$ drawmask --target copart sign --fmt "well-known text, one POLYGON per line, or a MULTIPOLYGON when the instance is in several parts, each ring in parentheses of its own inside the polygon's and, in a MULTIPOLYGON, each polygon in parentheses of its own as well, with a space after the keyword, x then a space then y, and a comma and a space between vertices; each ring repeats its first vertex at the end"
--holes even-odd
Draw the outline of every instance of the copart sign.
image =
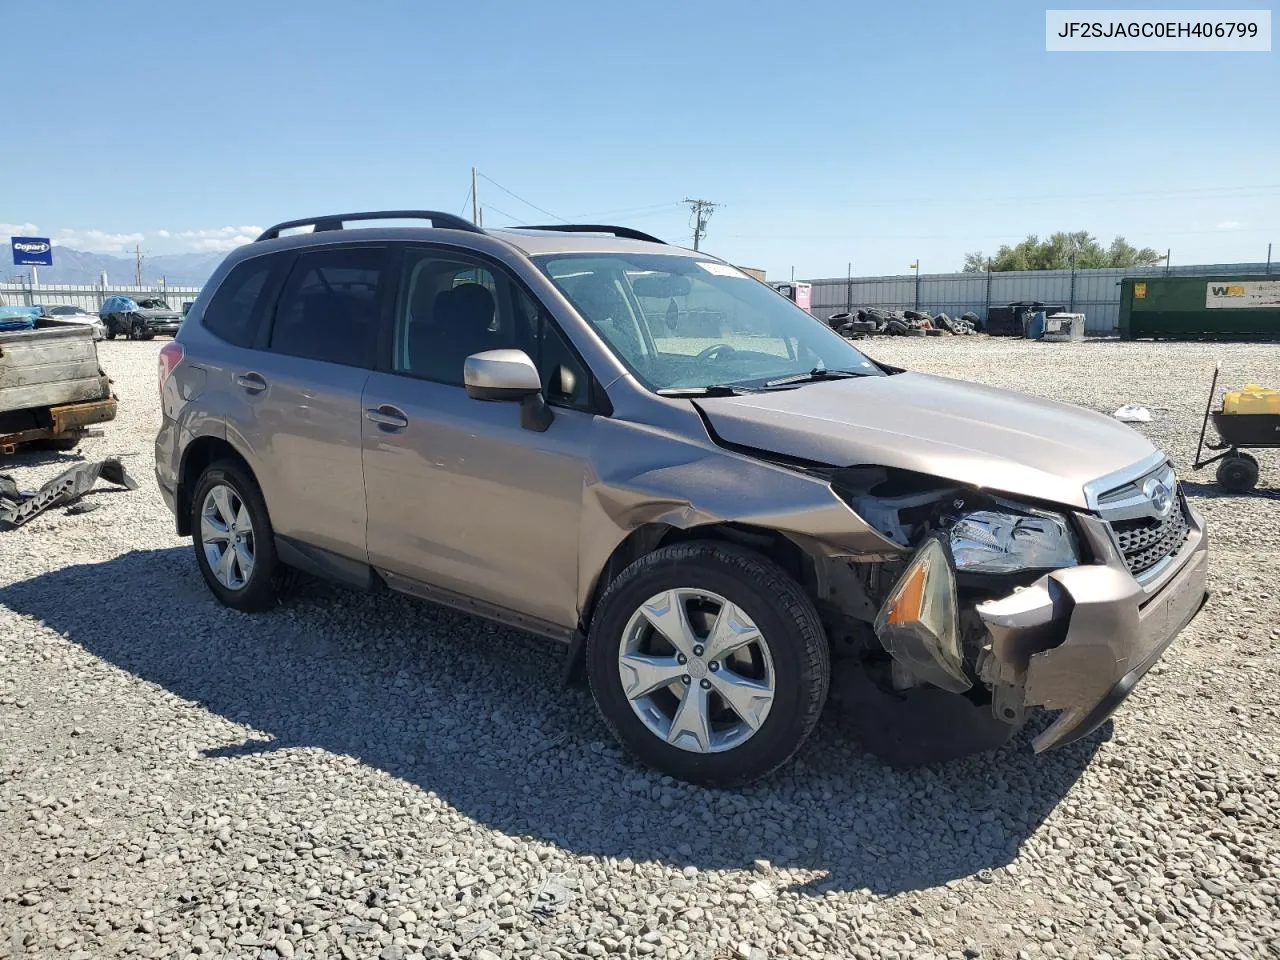
POLYGON ((1275 281, 1241 281, 1235 282, 1209 281, 1206 286, 1206 308, 1248 309, 1253 308, 1280 308, 1280 280, 1275 281))
POLYGON ((49 238, 27 237, 11 237, 11 245, 14 265, 52 265, 52 246, 49 238))

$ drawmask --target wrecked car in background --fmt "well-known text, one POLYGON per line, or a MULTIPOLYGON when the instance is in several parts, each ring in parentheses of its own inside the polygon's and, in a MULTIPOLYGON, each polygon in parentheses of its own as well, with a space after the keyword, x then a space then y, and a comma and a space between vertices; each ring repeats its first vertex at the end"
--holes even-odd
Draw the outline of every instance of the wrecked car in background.
POLYGON ((142 298, 136 301, 128 297, 114 296, 105 299, 98 313, 106 328, 106 339, 113 339, 121 335, 136 340, 149 340, 160 334, 173 335, 178 331, 183 318, 182 314, 172 309, 164 299, 156 297, 142 298))
POLYGON ((813 729, 833 683, 870 747, 896 763, 936 760, 1007 741, 1033 707, 1058 712, 1034 749, 1069 743, 1099 726, 1205 602, 1207 537, 1166 456, 1131 428, 1085 409, 882 365, 767 286, 729 264, 626 228, 597 225, 483 229, 446 213, 393 211, 283 223, 228 256, 202 293, 177 339, 160 350, 161 427, 156 442, 156 477, 211 591, 228 607, 269 610, 289 566, 365 590, 392 588, 566 642, 569 665, 582 653, 597 706, 614 735, 644 761, 677 778, 707 784, 743 783, 768 774, 792 757, 813 729), (349 229, 348 220, 427 219, 432 227, 349 229), (309 225, 315 232, 281 237, 283 229, 309 225))
POLYGON ((40 305, 41 315, 64 322, 79 323, 90 327, 93 331, 95 340, 104 339, 106 332, 105 324, 95 315, 76 305, 40 305))

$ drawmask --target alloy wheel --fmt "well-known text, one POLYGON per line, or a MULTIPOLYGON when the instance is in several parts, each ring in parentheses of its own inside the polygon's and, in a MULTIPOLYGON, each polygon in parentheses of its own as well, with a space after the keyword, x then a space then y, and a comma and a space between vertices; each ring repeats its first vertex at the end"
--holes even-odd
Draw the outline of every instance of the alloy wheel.
POLYGON ((201 541, 205 557, 214 576, 220 584, 230 590, 240 590, 247 584, 253 573, 255 551, 254 530, 248 510, 241 496, 230 485, 216 484, 209 489, 202 504, 200 522, 201 541))
POLYGON ((776 686, 774 667, 767 640, 742 608, 718 594, 695 588, 676 588, 653 595, 633 613, 622 634, 617 663, 623 691, 634 712, 654 735, 674 746, 693 753, 716 753, 735 748, 751 738, 764 723, 774 701, 776 686))

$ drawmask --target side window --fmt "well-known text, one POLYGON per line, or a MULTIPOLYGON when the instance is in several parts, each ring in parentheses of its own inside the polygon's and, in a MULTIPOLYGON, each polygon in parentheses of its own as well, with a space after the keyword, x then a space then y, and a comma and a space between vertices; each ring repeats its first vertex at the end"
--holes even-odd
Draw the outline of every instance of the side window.
POLYGON ((317 250, 301 253, 295 261, 278 299, 269 347, 272 352, 350 366, 371 367, 374 361, 379 325, 379 292, 385 272, 386 250, 375 246, 317 250))
POLYGON ((268 281, 279 259, 273 256, 259 256, 235 266, 219 287, 203 314, 202 325, 219 339, 240 347, 253 346, 261 312, 260 297, 268 287, 268 281))
POLYGON ((513 298, 513 284, 504 276, 496 275, 487 266, 455 252, 410 249, 406 255, 394 334, 393 371, 448 384, 462 386, 464 361, 469 355, 491 349, 516 348, 534 354, 535 343, 530 315, 518 308, 513 298))

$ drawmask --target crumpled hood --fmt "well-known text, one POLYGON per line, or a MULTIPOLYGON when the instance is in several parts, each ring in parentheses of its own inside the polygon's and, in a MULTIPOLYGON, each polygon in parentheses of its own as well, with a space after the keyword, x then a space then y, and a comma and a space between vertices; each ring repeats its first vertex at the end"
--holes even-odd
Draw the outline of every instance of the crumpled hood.
POLYGON ((1001 492, 1055 502, 1079 508, 1086 507, 1084 484, 1134 465, 1155 453, 1155 447, 1137 431, 1107 416, 1077 407, 990 387, 910 371, 899 375, 816 382, 790 390, 695 400, 724 442, 835 466, 876 465, 901 468, 1001 492))

